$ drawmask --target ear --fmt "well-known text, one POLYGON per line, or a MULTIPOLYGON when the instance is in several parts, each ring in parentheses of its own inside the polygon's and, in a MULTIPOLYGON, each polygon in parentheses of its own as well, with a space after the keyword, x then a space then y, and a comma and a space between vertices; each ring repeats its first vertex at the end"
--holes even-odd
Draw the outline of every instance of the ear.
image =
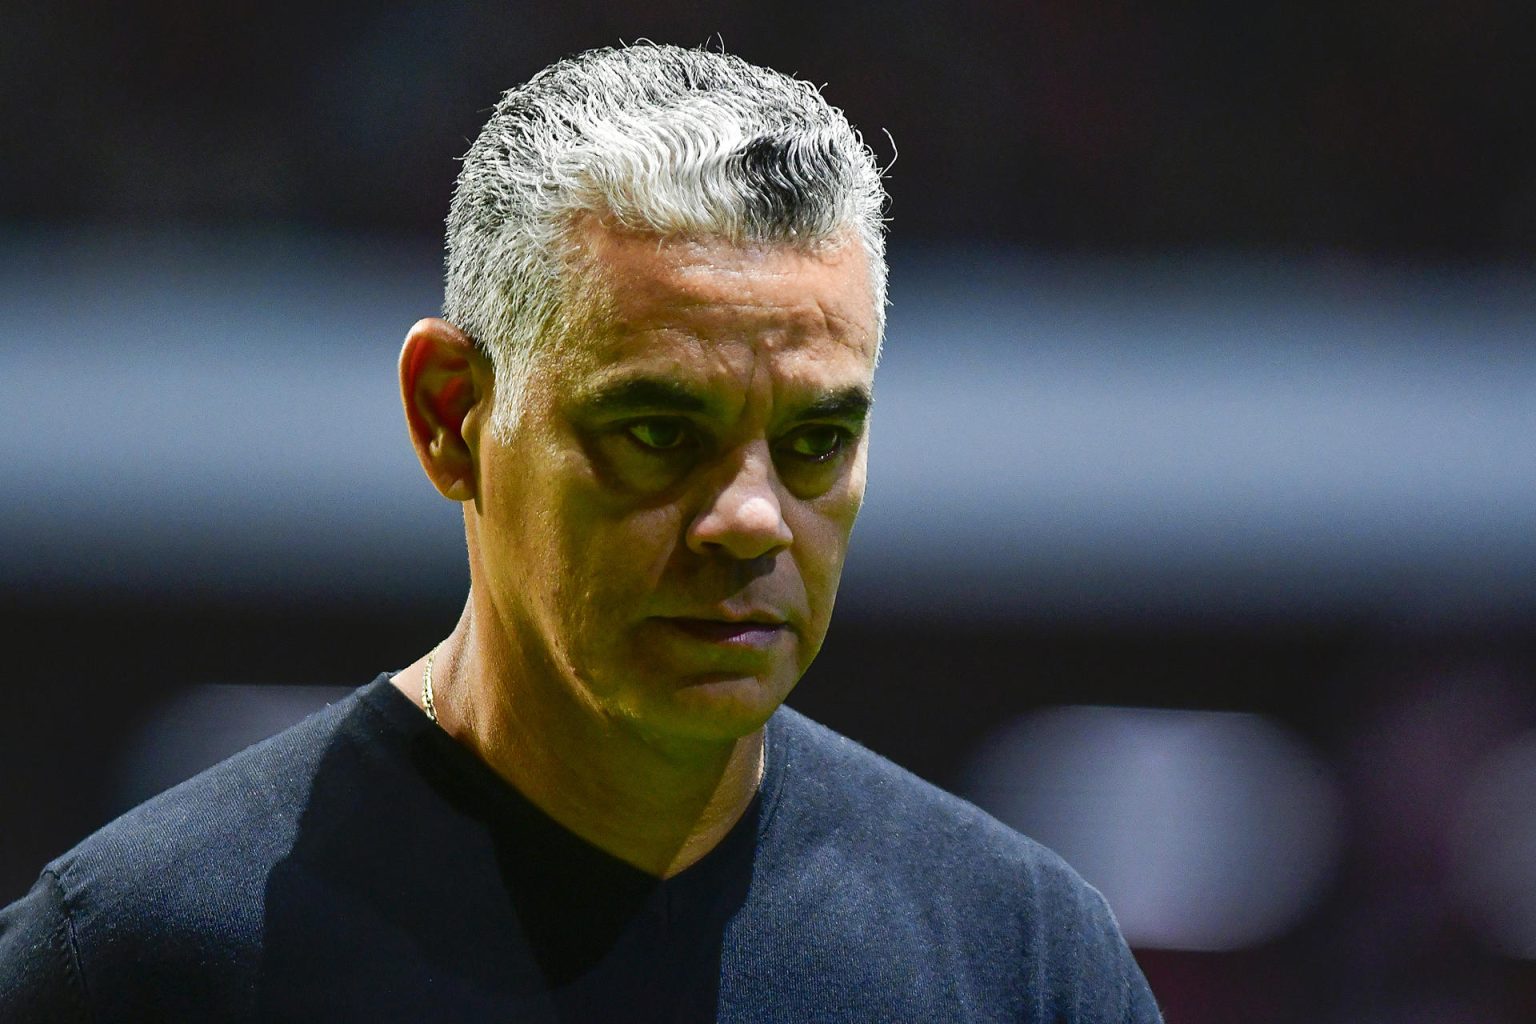
POLYGON ((471 338, 452 324, 436 317, 419 320, 408 333, 399 359, 399 377, 405 416, 413 445, 426 474, 440 493, 450 500, 462 502, 478 497, 478 430, 489 418, 489 408, 484 406, 492 400, 492 369, 471 338), (469 415, 479 407, 482 415, 469 415))

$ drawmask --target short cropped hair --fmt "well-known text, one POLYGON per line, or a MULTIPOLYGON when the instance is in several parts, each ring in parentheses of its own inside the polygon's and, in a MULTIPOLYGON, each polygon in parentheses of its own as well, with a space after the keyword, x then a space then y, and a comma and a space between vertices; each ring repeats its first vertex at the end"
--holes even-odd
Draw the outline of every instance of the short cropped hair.
POLYGON ((839 110, 829 105, 814 85, 723 53, 646 43, 594 50, 557 62, 504 94, 463 160, 448 218, 444 315, 471 336, 491 361, 498 381, 494 424, 502 432, 518 419, 533 356, 543 342, 573 330, 564 308, 581 285, 571 229, 579 214, 594 214, 624 229, 742 244, 782 243, 810 248, 856 234, 868 257, 878 328, 883 336, 886 283, 883 214, 886 198, 875 156, 839 110))

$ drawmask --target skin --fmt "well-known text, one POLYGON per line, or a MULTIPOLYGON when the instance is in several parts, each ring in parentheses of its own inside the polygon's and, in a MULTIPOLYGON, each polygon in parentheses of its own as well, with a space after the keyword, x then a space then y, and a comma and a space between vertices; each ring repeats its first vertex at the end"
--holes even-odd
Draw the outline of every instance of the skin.
MULTIPOLYGON (((848 541, 864 492, 867 444, 865 416, 873 379, 878 326, 863 249, 853 238, 813 252, 782 246, 747 247, 618 231, 590 218, 579 225, 595 284, 580 301, 583 328, 536 358, 522 416, 504 438, 491 429, 495 378, 469 338, 445 321, 427 318, 411 328, 400 359, 402 393, 411 436, 425 472, 442 495, 463 504, 472 586, 460 623, 439 648, 432 674, 440 724, 551 817, 598 847, 658 877, 676 874, 711 850, 746 809, 761 779, 764 724, 809 666, 826 634, 848 541)), ((393 681, 419 705, 424 657, 393 681)))

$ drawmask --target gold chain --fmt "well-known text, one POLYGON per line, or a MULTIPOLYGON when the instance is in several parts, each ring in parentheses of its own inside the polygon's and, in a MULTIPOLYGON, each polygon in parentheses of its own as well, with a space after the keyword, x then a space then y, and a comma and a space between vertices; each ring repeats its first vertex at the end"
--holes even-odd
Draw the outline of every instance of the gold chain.
POLYGON ((433 664, 439 645, 434 647, 427 657, 425 665, 422 697, 424 708, 427 715, 432 722, 437 723, 438 719, 434 704, 432 673, 433 664))

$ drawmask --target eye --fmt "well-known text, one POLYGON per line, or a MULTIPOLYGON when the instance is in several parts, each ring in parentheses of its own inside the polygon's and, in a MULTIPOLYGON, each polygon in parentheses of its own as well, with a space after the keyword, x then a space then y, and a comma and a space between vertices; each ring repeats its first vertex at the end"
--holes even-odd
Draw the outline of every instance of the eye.
POLYGON ((816 462, 828 461, 843 451, 851 436, 845 428, 828 425, 816 425, 804 429, 794 434, 789 438, 786 446, 791 453, 807 461, 816 462))
POLYGON ((688 428, 683 422, 672 419, 651 419, 630 424, 626 429, 628 434, 643 448, 655 451, 667 451, 679 449, 689 440, 688 428))

